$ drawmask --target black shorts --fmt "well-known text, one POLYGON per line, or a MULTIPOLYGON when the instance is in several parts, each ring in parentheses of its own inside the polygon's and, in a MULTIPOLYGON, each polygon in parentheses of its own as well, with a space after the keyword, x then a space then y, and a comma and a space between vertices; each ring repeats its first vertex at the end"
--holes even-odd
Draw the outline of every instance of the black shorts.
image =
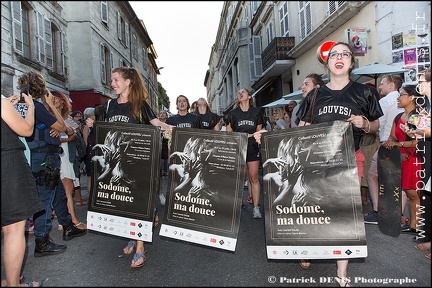
POLYGON ((248 162, 259 161, 261 157, 260 153, 260 149, 258 143, 254 142, 255 143, 248 143, 247 149, 246 162, 248 162))

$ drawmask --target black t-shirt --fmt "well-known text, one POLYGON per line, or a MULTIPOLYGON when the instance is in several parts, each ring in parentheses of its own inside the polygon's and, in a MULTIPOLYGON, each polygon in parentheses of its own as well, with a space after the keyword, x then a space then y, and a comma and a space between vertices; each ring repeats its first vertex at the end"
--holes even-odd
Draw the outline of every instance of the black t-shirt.
POLYGON ((250 107, 247 112, 242 111, 240 107, 236 107, 229 112, 226 118, 226 121, 231 127, 234 132, 244 132, 250 134, 254 134, 257 130, 257 125, 263 125, 263 119, 266 117, 263 117, 261 110, 255 107, 250 107))
MULTIPOLYGON (((242 132, 250 134, 256 133, 258 125, 263 125, 265 118, 261 110, 257 108, 252 106, 245 112, 239 107, 237 107, 228 112, 226 119, 226 123, 230 125, 233 132, 242 132)), ((256 144, 256 140, 252 137, 248 137, 248 145, 256 144)))
MULTIPOLYGON (((346 120, 352 115, 364 115, 369 121, 373 121, 384 115, 378 101, 378 92, 372 88, 360 83, 351 81, 341 90, 331 90, 325 85, 319 88, 317 92, 312 118, 309 111, 311 108, 311 101, 315 90, 310 91, 302 103, 297 113, 298 118, 303 121, 313 124, 339 120, 346 120)), ((359 148, 360 139, 364 133, 363 129, 358 128, 353 125, 353 134, 355 148, 356 152, 359 148)))
POLYGON ((184 116, 177 114, 169 117, 166 122, 167 124, 172 125, 176 127, 183 128, 201 128, 201 125, 199 117, 196 114, 188 113, 184 116))
POLYGON ((114 122, 119 122, 139 124, 141 123, 149 125, 151 120, 152 120, 158 117, 156 115, 147 102, 143 102, 141 110, 141 114, 139 118, 137 118, 133 115, 131 102, 128 102, 119 104, 117 100, 115 99, 105 103, 101 109, 101 112, 99 116, 98 121, 114 122), (109 106, 107 111, 107 105, 109 106))
POLYGON ((214 129, 214 127, 218 124, 220 117, 216 114, 212 112, 208 113, 202 114, 198 114, 199 118, 200 118, 201 126, 202 129, 214 129))

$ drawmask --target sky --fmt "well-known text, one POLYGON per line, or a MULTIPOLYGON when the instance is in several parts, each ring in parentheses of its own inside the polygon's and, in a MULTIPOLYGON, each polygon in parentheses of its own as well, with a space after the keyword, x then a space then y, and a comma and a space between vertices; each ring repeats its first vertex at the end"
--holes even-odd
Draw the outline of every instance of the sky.
POLYGON ((185 95, 191 103, 201 97, 206 98, 207 93, 204 81, 210 57, 211 48, 215 41, 224 1, 204 1, 192 2, 184 1, 176 2, 162 1, 158 2, 150 1, 129 1, 137 16, 143 20, 158 57, 156 61, 157 66, 162 68, 157 78, 170 98, 170 112, 177 114, 175 102, 178 95, 185 95))

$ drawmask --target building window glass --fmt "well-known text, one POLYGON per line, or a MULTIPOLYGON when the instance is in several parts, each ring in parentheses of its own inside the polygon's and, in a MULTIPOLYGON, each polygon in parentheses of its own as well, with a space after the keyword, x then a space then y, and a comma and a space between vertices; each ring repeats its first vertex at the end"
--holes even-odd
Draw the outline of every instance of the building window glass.
POLYGON ((288 4, 289 3, 285 2, 284 3, 280 9, 279 10, 280 26, 281 32, 281 36, 284 37, 289 37, 289 31, 288 12, 288 4))

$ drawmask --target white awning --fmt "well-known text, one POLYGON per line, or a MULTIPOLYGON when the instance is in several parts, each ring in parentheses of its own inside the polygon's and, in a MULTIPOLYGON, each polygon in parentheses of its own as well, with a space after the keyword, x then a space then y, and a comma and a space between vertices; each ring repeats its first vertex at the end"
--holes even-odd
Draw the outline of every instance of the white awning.
POLYGON ((302 98, 302 90, 298 90, 296 91, 291 93, 283 96, 282 98, 286 100, 301 100, 302 98))

